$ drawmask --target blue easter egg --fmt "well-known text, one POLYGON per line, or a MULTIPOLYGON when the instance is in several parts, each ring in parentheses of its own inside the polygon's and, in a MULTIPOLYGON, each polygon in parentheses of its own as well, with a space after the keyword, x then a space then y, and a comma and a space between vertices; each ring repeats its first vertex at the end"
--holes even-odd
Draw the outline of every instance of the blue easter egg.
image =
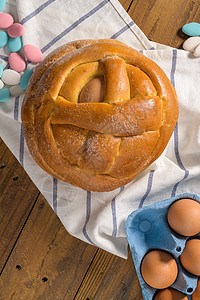
POLYGON ((6 2, 6 0, 1 0, 0 3, 0 12, 3 10, 6 2))
POLYGON ((10 52, 17 52, 21 49, 23 45, 21 36, 19 37, 13 38, 9 38, 8 43, 8 48, 10 52))
POLYGON ((0 64, 0 79, 3 73, 3 67, 1 63, 0 64))
POLYGON ((2 89, 0 89, 0 102, 4 102, 10 99, 10 91, 8 89, 4 88, 2 89))
POLYGON ((2 31, 0 31, 0 48, 4 47, 7 43, 8 41, 8 34, 6 32, 2 31))
POLYGON ((199 36, 200 34, 200 24, 195 22, 190 23, 186 24, 182 27, 182 31, 186 34, 190 36, 199 36))
POLYGON ((30 79, 33 73, 34 72, 30 69, 27 69, 21 78, 20 83, 20 87, 22 90, 26 90, 30 79))

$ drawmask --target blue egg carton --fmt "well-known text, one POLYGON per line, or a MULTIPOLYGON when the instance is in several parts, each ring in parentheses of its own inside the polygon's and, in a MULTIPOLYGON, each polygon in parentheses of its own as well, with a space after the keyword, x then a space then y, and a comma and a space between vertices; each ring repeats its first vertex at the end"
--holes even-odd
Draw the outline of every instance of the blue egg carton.
MULTIPOLYGON (((170 286, 173 288, 178 290, 187 295, 188 299, 191 299, 191 295, 196 288, 198 276, 192 275, 183 268, 180 262, 180 256, 189 237, 181 236, 171 229, 168 223, 167 218, 168 209, 173 202, 182 198, 186 198, 193 199, 200 202, 200 198, 195 194, 185 193, 179 195, 136 210, 129 215, 126 222, 126 227, 127 239, 129 244, 136 270, 142 290, 144 300, 152 300, 156 293, 157 289, 151 287, 144 281, 140 271, 141 263, 144 256, 151 250, 164 250, 169 252, 173 256, 177 263, 178 267, 178 275, 176 281, 170 286)), ((200 237, 200 233, 192 237, 200 237)))

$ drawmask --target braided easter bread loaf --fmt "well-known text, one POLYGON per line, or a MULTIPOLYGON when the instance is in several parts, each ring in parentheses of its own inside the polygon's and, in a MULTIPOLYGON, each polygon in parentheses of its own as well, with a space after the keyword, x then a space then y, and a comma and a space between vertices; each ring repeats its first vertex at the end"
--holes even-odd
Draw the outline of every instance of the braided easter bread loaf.
POLYGON ((26 142, 32 156, 42 169, 54 177, 87 190, 96 191, 110 191, 128 183, 160 156, 164 150, 173 132, 178 116, 178 104, 175 91, 171 83, 159 66, 139 52, 118 41, 110 40, 81 40, 69 43, 57 49, 47 56, 41 64, 37 66, 28 86, 22 106, 22 120, 26 142))

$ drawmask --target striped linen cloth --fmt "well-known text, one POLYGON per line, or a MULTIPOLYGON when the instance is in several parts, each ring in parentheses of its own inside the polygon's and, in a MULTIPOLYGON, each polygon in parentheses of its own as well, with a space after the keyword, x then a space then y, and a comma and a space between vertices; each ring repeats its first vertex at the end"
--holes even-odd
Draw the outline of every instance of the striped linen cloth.
MULTIPOLYGON (((117 0, 36 0, 32 1, 22 0, 9 0, 3 12, 9 12, 15 17, 15 21, 21 22, 25 27, 26 31, 23 37, 23 44, 32 44, 40 48, 45 56, 60 45, 73 40, 89 38, 110 38, 117 39, 137 49, 156 62, 165 72, 175 87, 179 98, 180 116, 168 146, 160 158, 134 180, 125 186, 108 193, 100 193, 85 191, 51 177, 38 167, 30 155, 25 142, 20 118, 23 95, 9 100, 5 103, 0 103, 0 131, 1 137, 19 161, 35 184, 47 200, 62 222, 69 233, 82 240, 119 256, 127 259, 127 243, 125 229, 125 222, 129 214, 136 209, 185 192, 200 194, 200 102, 199 98, 200 92, 200 59, 191 57, 189 53, 149 41, 125 11, 117 0)), ((4 47, 0 52, 0 58, 5 68, 8 68, 8 51, 4 47)))

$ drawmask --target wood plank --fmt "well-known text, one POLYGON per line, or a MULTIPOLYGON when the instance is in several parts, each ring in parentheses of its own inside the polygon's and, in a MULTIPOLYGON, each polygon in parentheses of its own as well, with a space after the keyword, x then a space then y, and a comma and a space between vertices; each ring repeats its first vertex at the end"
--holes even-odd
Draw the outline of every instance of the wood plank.
POLYGON ((181 48, 184 41, 188 36, 183 33, 181 29, 184 24, 191 22, 199 22, 200 18, 200 0, 175 0, 171 1, 167 0, 160 0, 142 1, 134 0, 130 7, 129 14, 133 20, 140 28, 149 39, 155 42, 162 43, 177 48, 181 48))
POLYGON ((31 210, 39 193, 38 189, 35 186, 27 175, 24 170, 3 142, 0 145, 0 235, 1 239, 0 246, 0 273, 16 241, 31 210))
POLYGON ((125 10, 128 12, 130 6, 133 1, 134 0, 119 0, 119 1, 125 10))
POLYGON ((41 193, 25 226, 0 278, 0 300, 17 299, 23 300, 40 299, 73 299, 80 284, 97 250, 97 248, 81 241, 73 237, 67 233, 64 227, 47 202, 41 193))
POLYGON ((79 300, 86 299, 90 300, 94 299, 109 300, 111 299, 116 300, 142 300, 141 290, 138 281, 130 252, 127 260, 118 257, 99 249, 87 273, 75 298, 75 300, 79 300))

